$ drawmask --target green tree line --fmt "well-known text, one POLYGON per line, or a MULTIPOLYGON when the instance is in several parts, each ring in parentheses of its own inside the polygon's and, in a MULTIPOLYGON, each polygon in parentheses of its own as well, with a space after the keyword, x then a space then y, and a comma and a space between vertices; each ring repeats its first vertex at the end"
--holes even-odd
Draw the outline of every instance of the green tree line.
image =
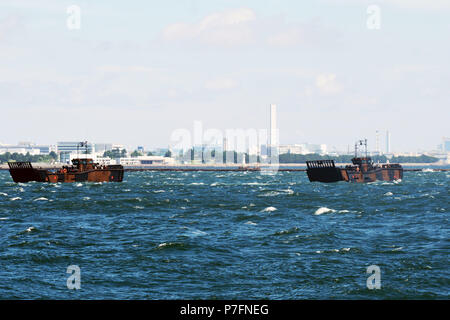
MULTIPOLYGON (((306 163, 306 161, 317 160, 335 160, 336 163, 350 163, 353 155, 330 156, 328 155, 322 156, 318 154, 308 154, 304 155, 298 154, 291 154, 281 154, 279 160, 280 163, 306 163)), ((389 160, 390 163, 433 163, 438 161, 440 159, 433 157, 424 155, 418 156, 403 156, 393 157, 390 159, 383 155, 379 156, 375 156, 371 157, 374 162, 386 163, 389 160)))
POLYGON ((51 151, 48 155, 32 155, 29 153, 26 154, 14 153, 7 152, 3 154, 0 154, 0 163, 13 162, 49 162, 57 160, 58 156, 55 152, 51 151))
MULTIPOLYGON (((306 163, 306 161, 317 160, 335 160, 336 163, 350 163, 354 155, 346 155, 334 156, 314 154, 307 154, 305 155, 288 153, 279 155, 279 163, 306 163)), ((424 155, 418 156, 400 156, 389 159, 386 156, 383 155, 379 156, 375 156, 371 157, 374 162, 386 163, 388 161, 391 163, 433 163, 438 161, 440 159, 433 157, 424 155)), ((179 158, 181 158, 192 161, 196 159, 204 163, 207 156, 202 155, 201 151, 196 153, 192 149, 183 154, 178 154, 179 158)), ((242 159, 244 155, 248 164, 250 156, 246 153, 232 152, 232 159, 228 159, 227 163, 242 163, 237 159, 242 159)), ((211 160, 222 158, 225 163, 225 153, 217 152, 213 150, 210 157, 211 160)), ((259 155, 256 162, 260 162, 259 155)))
POLYGON ((115 150, 106 151, 104 152, 103 157, 108 157, 112 159, 121 158, 122 158, 126 157, 127 153, 126 149, 118 150, 120 149, 113 149, 115 150))

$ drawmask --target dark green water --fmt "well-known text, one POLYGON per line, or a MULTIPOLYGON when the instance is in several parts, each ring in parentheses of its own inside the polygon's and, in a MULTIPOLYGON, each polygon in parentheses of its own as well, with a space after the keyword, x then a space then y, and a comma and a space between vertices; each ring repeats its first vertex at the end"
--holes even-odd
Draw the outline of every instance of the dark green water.
POLYGON ((369 184, 323 184, 309 183, 304 172, 282 172, 270 177, 254 172, 145 172, 127 173, 123 183, 42 184, 38 183, 14 184, 6 170, 0 176, 0 299, 42 299, 171 299, 176 298, 197 299, 284 299, 373 298, 377 299, 448 298, 450 290, 449 265, 449 172, 406 172, 401 183, 379 182, 369 184), (69 276, 66 272, 68 265, 78 265, 81 270, 81 290, 69 290, 65 282, 69 276), (381 290, 368 290, 366 268, 375 264, 381 269, 381 290))

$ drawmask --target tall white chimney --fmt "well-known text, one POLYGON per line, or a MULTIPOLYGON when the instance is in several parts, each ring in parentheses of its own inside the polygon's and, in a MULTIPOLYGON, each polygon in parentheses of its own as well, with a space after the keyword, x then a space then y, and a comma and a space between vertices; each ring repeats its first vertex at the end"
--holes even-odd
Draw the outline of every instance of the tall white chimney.
POLYGON ((386 131, 386 153, 389 154, 390 154, 390 132, 388 131, 386 131))

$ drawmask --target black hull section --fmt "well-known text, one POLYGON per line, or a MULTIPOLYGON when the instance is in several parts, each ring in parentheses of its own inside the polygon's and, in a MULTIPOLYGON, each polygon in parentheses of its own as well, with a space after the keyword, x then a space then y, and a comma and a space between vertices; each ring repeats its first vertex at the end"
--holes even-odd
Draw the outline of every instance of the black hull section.
POLYGON ((336 168, 333 160, 319 160, 315 161, 307 161, 307 174, 310 181, 313 182, 315 181, 328 183, 340 181, 344 180, 342 176, 342 171, 338 168, 336 168))
POLYGON ((314 168, 310 169, 307 169, 307 174, 310 181, 313 182, 315 181, 320 182, 330 183, 335 182, 342 181, 343 179, 341 172, 341 170, 337 168, 314 168))
POLYGON ((33 168, 30 162, 18 162, 16 163, 9 163, 10 169, 10 173, 12 178, 15 183, 22 183, 35 181, 38 182, 45 182, 45 172, 42 172, 33 168))

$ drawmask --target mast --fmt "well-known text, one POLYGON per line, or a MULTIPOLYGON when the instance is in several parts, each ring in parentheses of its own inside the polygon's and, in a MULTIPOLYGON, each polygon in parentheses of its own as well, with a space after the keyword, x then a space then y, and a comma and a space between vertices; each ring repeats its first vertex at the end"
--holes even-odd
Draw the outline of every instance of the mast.
POLYGON ((366 159, 368 157, 367 140, 368 139, 363 139, 365 140, 358 140, 355 144, 355 158, 359 157, 358 156, 358 146, 364 146, 365 148, 365 155, 366 159))
POLYGON ((368 155, 367 142, 367 139, 364 140, 365 146, 365 156, 367 159, 368 155))

